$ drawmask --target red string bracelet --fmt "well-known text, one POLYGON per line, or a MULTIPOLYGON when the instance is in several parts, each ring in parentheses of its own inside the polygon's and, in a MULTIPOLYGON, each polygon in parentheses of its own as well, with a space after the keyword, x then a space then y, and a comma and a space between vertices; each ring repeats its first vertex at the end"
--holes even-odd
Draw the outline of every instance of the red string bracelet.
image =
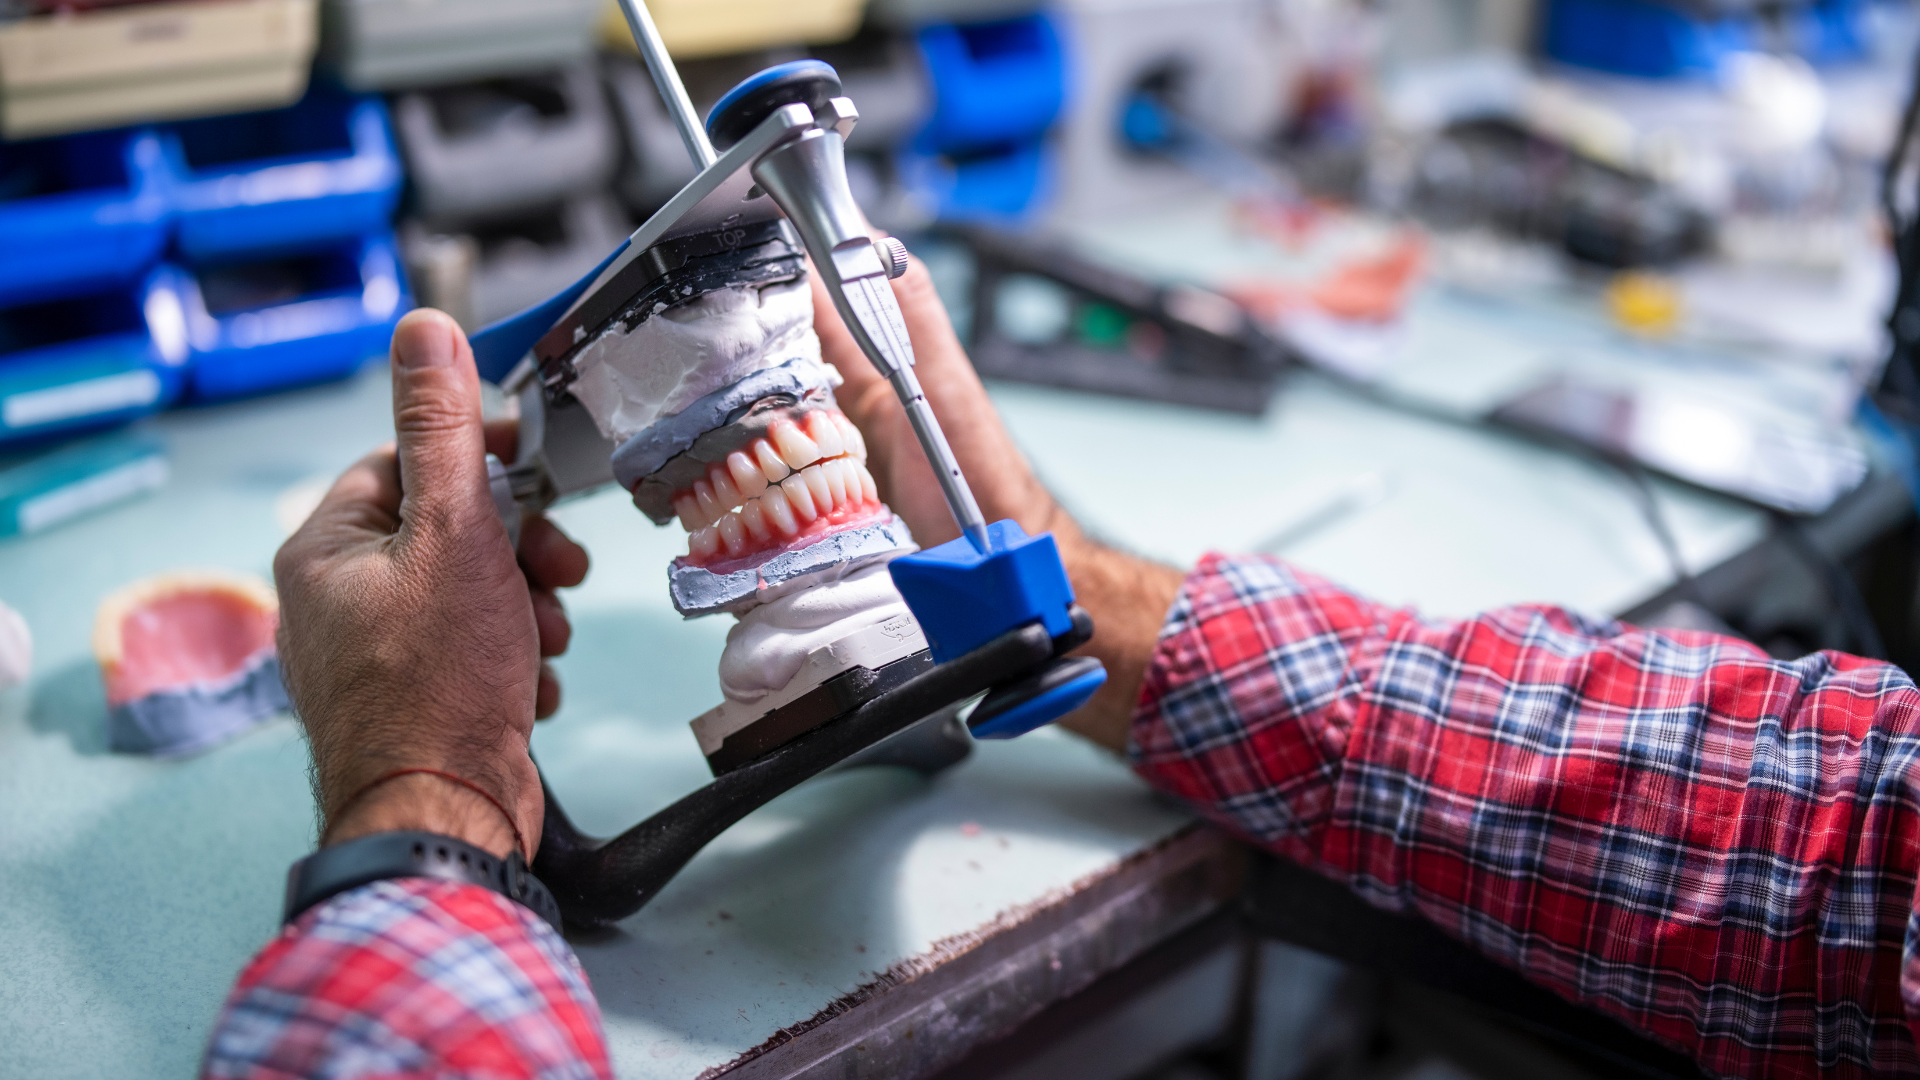
MULTIPOLYGON (((356 802, 374 788, 399 777, 415 774, 431 775, 448 781, 472 791, 480 796, 502 814, 508 823, 514 838, 515 849, 525 855, 525 847, 522 835, 514 817, 494 795, 475 783, 453 773, 429 767, 405 767, 382 774, 363 785, 341 804, 333 817, 336 821, 356 802)), ((326 834, 322 833, 321 846, 325 846, 326 834)), ((331 823, 327 831, 331 832, 331 823)))

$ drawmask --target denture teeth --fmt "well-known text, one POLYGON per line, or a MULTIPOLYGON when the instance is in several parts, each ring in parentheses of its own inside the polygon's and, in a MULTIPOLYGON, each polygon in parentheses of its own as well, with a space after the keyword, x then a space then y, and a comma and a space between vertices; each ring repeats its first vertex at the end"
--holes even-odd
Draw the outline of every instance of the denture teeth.
POLYGON ((704 480, 697 480, 693 486, 693 493, 704 518, 709 523, 716 522, 728 508, 721 505, 711 486, 704 480))
POLYGON ((848 497, 858 493, 857 478, 850 493, 848 485, 847 461, 836 457, 823 463, 821 467, 831 494, 833 503, 837 507, 850 506, 859 499, 848 497))
POLYGON ((833 413, 832 421, 841 434, 847 450, 863 462, 868 455, 864 439, 858 429, 843 413, 833 413))
POLYGON ((855 474, 858 478, 864 500, 870 502, 878 502, 877 485, 864 463, 855 462, 853 466, 855 470, 855 474))
POLYGON ((699 559, 707 559, 717 554, 720 549, 722 542, 718 526, 709 526, 698 530, 691 534, 689 544, 690 555, 699 559))
POLYGON ((802 474, 796 474, 781 482, 780 487, 797 519, 803 523, 812 523, 819 515, 810 488, 802 474))
POLYGON ((767 488, 769 481, 752 459, 740 451, 733 451, 726 460, 726 466, 736 487, 745 500, 755 499, 767 488))
POLYGON ((754 442, 751 448, 755 460, 758 464, 765 478, 769 483, 776 484, 785 479, 792 471, 782 459, 779 454, 768 440, 762 439, 754 442))
POLYGON ((828 458, 837 457, 846 452, 845 440, 829 416, 825 411, 816 411, 807 417, 806 432, 817 446, 820 456, 828 458))
POLYGON ((815 465, 803 470, 800 474, 813 498, 817 511, 822 514, 830 513, 835 506, 830 484, 827 479, 825 469, 820 465, 815 465))
POLYGON ((701 511, 697 499, 691 494, 680 496, 673 501, 673 507, 680 520, 683 527, 687 532, 691 533, 710 524, 701 511))
POLYGON ((717 527, 721 539, 730 557, 738 557, 745 554, 747 549, 746 531, 739 515, 731 512, 720 518, 717 527))
POLYGON ((755 498, 748 501, 741 510, 739 515, 746 528, 755 541, 763 543, 771 539, 771 528, 764 512, 762 499, 755 498))
POLYGON ((792 469, 799 470, 820 458, 819 446, 791 421, 784 420, 774 423, 768 430, 778 454, 792 469))
POLYGON ((762 508, 766 519, 783 537, 793 537, 799 530, 799 523, 788 498, 782 487, 774 485, 758 501, 762 508))
POLYGON ((719 504, 725 509, 730 510, 742 505, 745 500, 741 492, 736 486, 728 470, 722 466, 715 466, 709 472, 709 483, 719 504))

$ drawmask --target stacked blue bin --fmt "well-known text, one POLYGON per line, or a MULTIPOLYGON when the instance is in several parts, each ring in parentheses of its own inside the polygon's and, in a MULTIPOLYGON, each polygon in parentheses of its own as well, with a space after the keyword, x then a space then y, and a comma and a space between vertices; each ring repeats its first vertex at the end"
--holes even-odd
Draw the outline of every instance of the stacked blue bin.
POLYGON ((1053 161, 1046 135, 1062 111, 1066 95, 1065 62, 1059 32, 1045 13, 972 24, 940 24, 921 27, 914 37, 933 92, 934 105, 929 120, 898 160, 900 175, 944 219, 1020 217, 1039 206, 1050 188, 1053 161))
POLYGON ((402 186, 402 173, 384 107, 379 100, 318 86, 303 101, 287 109, 185 122, 166 129, 163 141, 176 219, 175 250, 190 280, 183 297, 190 366, 187 395, 196 402, 218 401, 347 376, 382 351, 409 302, 390 223, 402 186))
POLYGON ((0 145, 0 447, 27 444, 117 424, 165 407, 180 396, 187 362, 179 278, 159 268, 171 219, 160 144, 150 132, 116 132, 0 145))
POLYGON ((389 227, 402 176, 380 101, 318 88, 292 108, 147 128, 0 144, 0 448, 24 446, 128 422, 183 400, 214 401, 343 376, 383 348, 408 299, 389 227))

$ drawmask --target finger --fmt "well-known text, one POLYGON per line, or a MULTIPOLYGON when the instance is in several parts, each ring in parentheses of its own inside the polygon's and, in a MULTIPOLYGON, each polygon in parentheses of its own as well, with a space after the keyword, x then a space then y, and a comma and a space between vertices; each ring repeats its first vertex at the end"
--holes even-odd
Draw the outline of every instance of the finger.
POLYGON ((389 536, 398 529, 401 494, 394 446, 388 444, 363 457, 342 473, 294 535, 312 540, 324 538, 333 542, 389 536))
POLYGON ((916 257, 910 259, 907 271, 891 283, 915 352, 916 369, 922 381, 956 377, 979 386, 979 380, 954 329, 948 312, 923 261, 916 257))
POLYGON ((533 516, 525 519, 522 525, 519 553, 522 564, 529 578, 537 586, 550 589, 578 586, 589 571, 589 557, 584 549, 544 516, 533 516))
POLYGON ((864 354, 845 326, 817 270, 810 269, 809 278, 814 304, 814 326, 821 343, 823 359, 837 370, 845 381, 837 396, 847 401, 855 401, 863 398, 868 387, 884 380, 864 354))
POLYGON ((565 652, 570 643, 571 627, 561 602, 552 591, 536 588, 530 592, 539 636, 541 657, 559 656, 565 652))
POLYGON ((486 452, 499 458, 503 463, 512 464, 517 458, 518 418, 501 418, 488 421, 484 424, 484 437, 486 452))
POLYGON ((484 460, 485 447, 478 377, 466 338, 451 318, 430 308, 410 312, 397 326, 393 340, 393 405, 398 457, 403 496, 401 514, 405 526, 418 526, 461 537, 489 519, 498 521, 487 483, 484 460))
POLYGON ((549 665, 543 662, 540 668, 536 692, 535 713, 536 720, 545 720, 556 713, 561 703, 561 687, 557 675, 549 665))

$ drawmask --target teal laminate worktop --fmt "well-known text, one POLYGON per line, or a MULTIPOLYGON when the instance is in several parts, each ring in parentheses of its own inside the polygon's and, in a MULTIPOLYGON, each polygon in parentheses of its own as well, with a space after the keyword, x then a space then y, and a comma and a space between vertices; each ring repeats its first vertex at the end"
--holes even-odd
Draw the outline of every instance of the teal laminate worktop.
MULTIPOLYGON (((244 960, 273 933, 285 865, 308 850, 315 834, 303 743, 286 717, 196 758, 162 763, 107 752, 103 693, 86 645, 96 603, 107 592, 145 574, 204 565, 267 575, 281 535, 273 505, 287 487, 335 473, 390 431, 385 374, 375 369, 346 384, 165 417, 150 426, 170 450, 174 477, 161 493, 31 538, 0 543, 0 597, 27 616, 39 649, 32 684, 0 695, 0 1077, 187 1076, 194 1068, 222 996, 244 960)), ((980 747, 969 763, 930 781, 889 769, 828 776, 788 794, 727 833, 617 934, 577 944, 602 1001, 620 1075, 693 1078, 801 1025, 888 971, 911 973, 937 963, 936 946, 1062 896, 1182 830, 1189 818, 1148 792, 1118 761, 1059 732, 980 747)), ((1267 417, 1256 420, 1021 387, 994 388, 1013 430, 1065 502, 1097 531, 1157 556, 1185 562, 1207 549, 1271 546, 1356 588, 1445 615, 1530 598, 1619 611, 1663 588, 1669 568, 1618 477, 1597 466, 1480 430, 1403 416, 1312 376, 1291 379, 1267 417)), ((589 583, 567 596, 575 627, 573 652, 558 663, 567 703, 535 736, 534 749, 575 822, 602 835, 621 829, 704 782, 708 774, 685 722, 718 701, 715 671, 726 620, 679 621, 666 600, 663 569, 683 534, 654 528, 613 491, 560 508, 554 516, 593 552, 589 583)), ((1712 565, 1755 541, 1763 519, 1723 499, 1656 484, 1689 564, 1712 565)))

